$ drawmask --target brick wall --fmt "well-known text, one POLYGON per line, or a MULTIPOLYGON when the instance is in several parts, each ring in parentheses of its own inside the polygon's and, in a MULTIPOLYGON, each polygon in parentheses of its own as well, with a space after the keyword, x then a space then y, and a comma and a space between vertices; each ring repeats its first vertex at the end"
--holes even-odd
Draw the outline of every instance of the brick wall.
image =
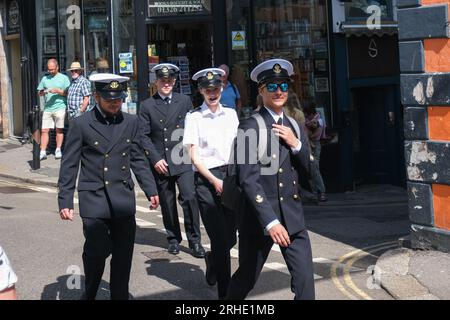
POLYGON ((405 148, 407 164, 409 204, 411 227, 411 238, 413 247, 423 249, 435 249, 450 253, 450 27, 449 23, 450 11, 450 0, 398 0, 398 8, 402 101, 405 108, 405 148))

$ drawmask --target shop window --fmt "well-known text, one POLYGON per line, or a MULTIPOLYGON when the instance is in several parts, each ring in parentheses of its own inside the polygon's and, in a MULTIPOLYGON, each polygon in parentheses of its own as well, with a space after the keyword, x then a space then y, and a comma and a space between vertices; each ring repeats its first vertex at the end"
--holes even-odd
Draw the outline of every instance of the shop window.
POLYGON ((81 34, 81 8, 79 0, 58 0, 58 23, 59 45, 59 57, 60 69, 63 73, 69 68, 72 62, 77 61, 83 64, 83 48, 81 34))
POLYGON ((354 0, 345 3, 345 12, 347 20, 356 19, 366 19, 374 15, 378 15, 382 19, 392 19, 392 0, 354 0))
POLYGON ((110 5, 110 1, 104 0, 99 0, 95 1, 83 1, 83 8, 85 43, 85 52, 87 73, 88 75, 97 70, 97 68, 106 69, 112 71, 109 61, 111 54, 109 40, 110 34, 109 30, 108 7, 110 5))
POLYGON ((134 113, 138 99, 137 94, 138 87, 137 80, 136 50, 135 47, 135 30, 134 7, 134 0, 119 0, 117 1, 113 1, 113 13, 114 55, 115 59, 114 63, 116 72, 124 76, 130 77, 128 92, 128 96, 125 107, 127 108, 130 113, 134 113))
POLYGON ((330 91, 328 41, 328 30, 326 8, 326 1, 318 0, 302 0, 296 1, 280 0, 276 1, 264 0, 255 0, 255 29, 257 58, 258 62, 273 58, 283 58, 292 62, 295 69, 295 73, 292 94, 296 94, 303 109, 313 104, 326 111, 330 109, 330 91))
POLYGON ((37 59, 39 75, 40 79, 47 71, 47 62, 49 59, 58 57, 58 48, 56 39, 57 35, 56 12, 55 1, 49 0, 36 0, 36 11, 37 23, 36 27, 37 37, 38 59, 37 59))

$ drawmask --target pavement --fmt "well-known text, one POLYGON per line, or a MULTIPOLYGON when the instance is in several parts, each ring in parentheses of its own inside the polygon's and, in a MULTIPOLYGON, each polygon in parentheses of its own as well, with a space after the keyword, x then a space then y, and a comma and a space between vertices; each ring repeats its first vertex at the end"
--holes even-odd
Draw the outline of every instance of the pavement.
MULTIPOLYGON (((399 239, 399 247, 388 251, 379 257, 373 272, 373 281, 384 289, 394 298, 400 300, 450 300, 450 254, 436 251, 426 251, 412 250, 408 239, 399 239)), ((10 139, 4 140, 0 139, 0 177, 11 179, 37 185, 56 187, 59 174, 60 161, 54 159, 54 155, 49 155, 47 160, 41 162, 41 168, 37 170, 31 170, 32 150, 32 145, 28 144, 23 145, 19 142, 10 139)), ((404 189, 392 186, 369 185, 363 186, 352 192, 329 194, 327 202, 317 204, 307 203, 306 206, 315 206, 319 210, 337 210, 355 206, 369 206, 382 203, 388 205, 392 203, 407 202, 407 196, 404 189)), ((138 186, 136 192, 138 196, 144 194, 138 186)))

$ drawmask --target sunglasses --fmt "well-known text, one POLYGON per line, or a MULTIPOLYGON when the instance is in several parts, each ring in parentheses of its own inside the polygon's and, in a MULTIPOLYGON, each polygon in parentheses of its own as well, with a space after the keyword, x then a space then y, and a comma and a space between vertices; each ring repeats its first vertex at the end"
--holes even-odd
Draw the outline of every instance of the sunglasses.
POLYGON ((272 93, 276 92, 279 87, 281 91, 285 93, 286 92, 288 92, 289 87, 288 83, 283 83, 279 84, 275 83, 269 83, 264 87, 266 87, 268 92, 272 93))

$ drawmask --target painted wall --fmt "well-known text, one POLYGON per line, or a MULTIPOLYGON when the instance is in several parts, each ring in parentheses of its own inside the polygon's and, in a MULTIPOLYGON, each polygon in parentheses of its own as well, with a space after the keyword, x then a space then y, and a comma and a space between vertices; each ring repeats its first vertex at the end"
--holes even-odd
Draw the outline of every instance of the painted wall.
POLYGON ((450 31, 448 22, 450 13, 450 0, 399 0, 398 5, 400 53, 402 89, 402 102, 405 107, 405 143, 407 166, 410 219, 412 223, 411 238, 413 247, 423 249, 435 249, 450 253, 450 110, 450 31))

